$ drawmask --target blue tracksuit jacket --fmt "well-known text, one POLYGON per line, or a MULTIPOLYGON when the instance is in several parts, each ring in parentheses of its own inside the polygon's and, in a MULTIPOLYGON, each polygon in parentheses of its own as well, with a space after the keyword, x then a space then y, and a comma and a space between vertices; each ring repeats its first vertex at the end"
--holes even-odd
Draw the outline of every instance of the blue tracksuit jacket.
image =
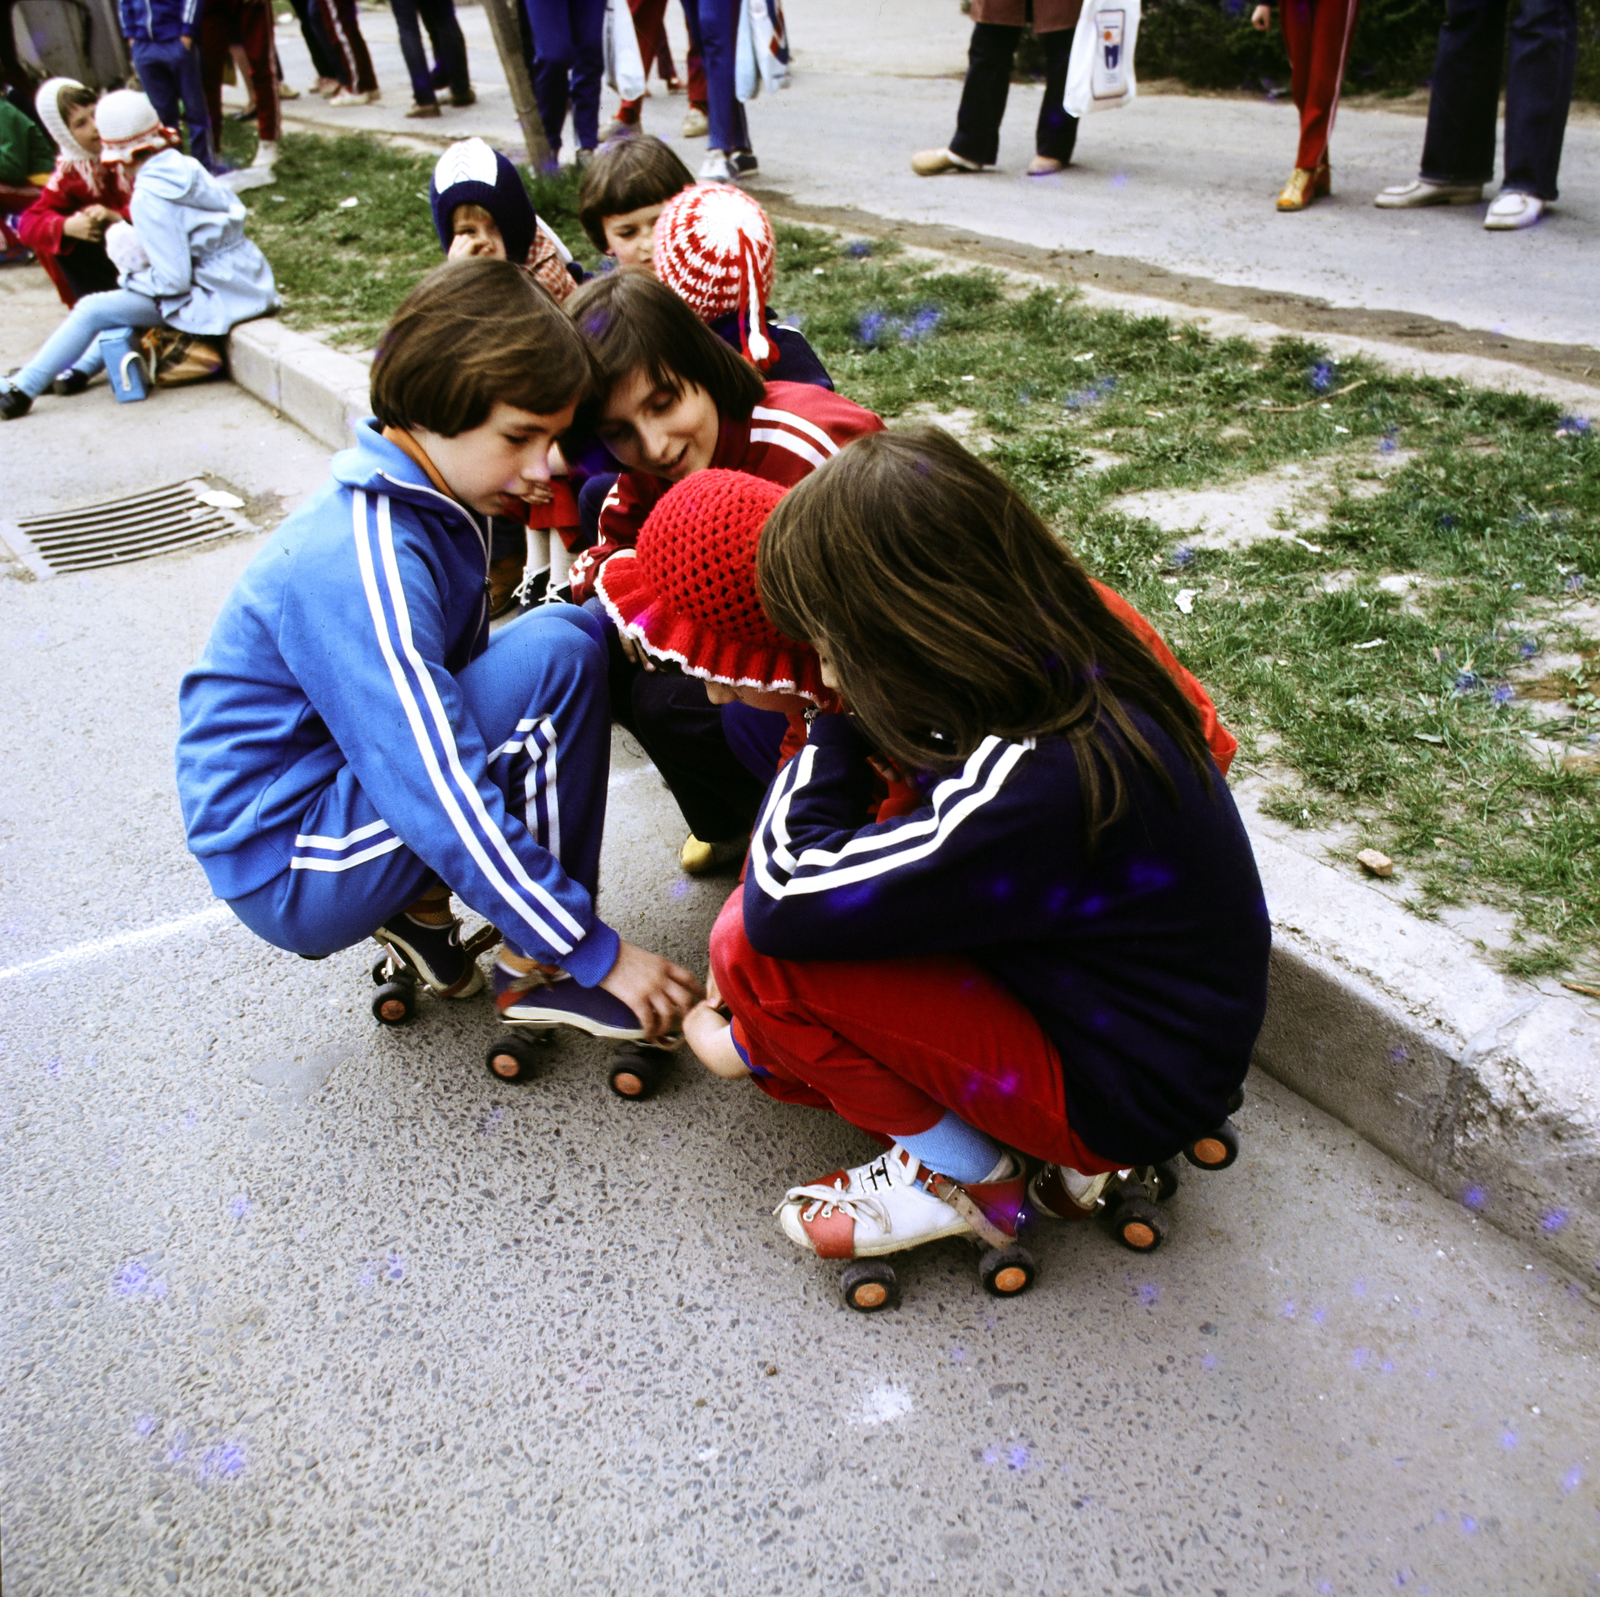
POLYGON ((1270 926, 1250 844, 1227 787, 1214 768, 1209 792, 1155 724, 1132 712, 1177 786, 1176 805, 1143 764, 1125 763, 1131 807, 1088 851, 1076 760, 1062 739, 984 740, 960 769, 932 786, 918 811, 880 824, 868 820, 874 781, 866 740, 848 715, 818 715, 803 749, 773 780, 753 839, 743 899, 746 934, 758 952, 784 959, 860 960, 961 951, 1017 995, 1053 1041, 1061 1057, 1069 1121, 1096 1154, 1128 1163, 1165 1158, 1224 1119, 1228 1097, 1243 1079, 1265 1012, 1270 926))
POLYGON ((597 919, 590 896, 506 809, 502 792, 488 773, 489 750, 464 706, 454 677, 488 646, 488 520, 432 487, 421 467, 368 421, 358 429, 358 446, 333 458, 333 481, 286 521, 252 562, 225 603, 202 657, 181 685, 177 775, 187 837, 218 897, 232 900, 260 888, 326 839, 300 836, 300 821, 312 800, 346 763, 387 824, 363 848, 410 848, 468 904, 529 953, 561 965, 586 986, 600 982, 616 959, 616 936, 597 919))
POLYGON ((171 42, 185 36, 198 39, 203 0, 119 0, 119 14, 124 37, 135 42, 171 42))

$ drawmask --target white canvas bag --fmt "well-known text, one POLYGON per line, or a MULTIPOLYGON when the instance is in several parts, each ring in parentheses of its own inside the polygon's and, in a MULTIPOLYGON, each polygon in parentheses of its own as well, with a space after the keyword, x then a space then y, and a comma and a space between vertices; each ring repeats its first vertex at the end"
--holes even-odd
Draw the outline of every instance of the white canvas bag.
POLYGON ((781 0, 741 0, 736 44, 735 79, 736 97, 745 104, 758 96, 763 87, 772 93, 790 86, 790 54, 781 0))
POLYGON ((645 96, 646 76, 630 8, 626 0, 607 0, 603 37, 605 80, 623 100, 636 100, 645 96))
POLYGON ((1140 0, 1086 0, 1076 27, 1066 79, 1063 106, 1068 113, 1079 118, 1091 113, 1119 108, 1136 98, 1134 58, 1140 15, 1140 0))

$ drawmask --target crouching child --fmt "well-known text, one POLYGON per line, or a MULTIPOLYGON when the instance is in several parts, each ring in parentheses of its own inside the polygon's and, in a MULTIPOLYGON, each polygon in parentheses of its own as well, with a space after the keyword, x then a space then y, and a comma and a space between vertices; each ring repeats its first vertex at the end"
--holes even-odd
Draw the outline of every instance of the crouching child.
POLYGON ((373 417, 359 426, 356 447, 335 457, 331 482, 284 523, 234 587, 199 662, 181 684, 177 777, 187 836, 214 889, 248 928, 273 945, 314 959, 373 937, 395 950, 436 993, 466 999, 485 985, 450 904, 451 890, 504 934, 493 986, 502 1020, 574 1025, 597 1035, 650 1040, 671 1029, 699 988, 689 973, 621 939, 595 912, 609 757, 606 655, 595 620, 567 605, 533 611, 490 638, 487 595, 488 522, 546 479, 548 451, 589 387, 591 364, 580 335, 547 295, 507 261, 472 260, 442 266, 411 292, 382 337, 372 373, 373 417))

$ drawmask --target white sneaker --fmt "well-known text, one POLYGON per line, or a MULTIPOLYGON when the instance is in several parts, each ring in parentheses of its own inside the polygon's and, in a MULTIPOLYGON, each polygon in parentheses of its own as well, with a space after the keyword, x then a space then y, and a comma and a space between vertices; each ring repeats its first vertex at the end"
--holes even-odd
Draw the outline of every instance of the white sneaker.
POLYGON ((381 89, 369 91, 342 90, 330 97, 327 103, 335 107, 349 107, 367 105, 378 103, 381 98, 381 89))
POLYGON ((1377 195, 1374 202, 1378 208, 1415 208, 1446 204, 1456 205, 1477 203, 1482 197, 1483 184, 1446 184, 1433 182, 1419 177, 1407 183, 1386 188, 1377 195))
POLYGON ((977 172, 984 169, 981 165, 961 157, 945 148, 918 152, 911 159, 912 170, 918 175, 931 176, 953 171, 966 172, 977 172))
POLYGON ((256 168, 270 169, 274 166, 278 151, 277 143, 273 141, 259 141, 255 157, 251 164, 256 168))
POLYGON ((269 167, 252 166, 217 175, 216 181, 236 195, 253 189, 274 184, 276 180, 274 171, 269 167))
POLYGON ((1542 217, 1545 202, 1538 197, 1517 191, 1507 192, 1502 191, 1489 207, 1483 225, 1487 230, 1516 230, 1532 226, 1542 217))
POLYGON ((718 183, 737 184, 737 176, 726 153, 711 149, 697 176, 697 182, 704 184, 718 183))
POLYGON ((819 1182, 792 1188, 775 1211, 786 1235, 799 1246, 827 1258, 860 1258, 886 1255, 946 1237, 977 1235, 992 1247, 1015 1241, 1016 1219, 1024 1199, 1022 1172, 1012 1159, 1012 1175, 997 1182, 963 1187, 927 1172, 932 1192, 916 1183, 924 1168, 910 1151, 897 1144, 869 1164, 832 1174, 819 1182), (1009 1225, 996 1224, 994 1215, 974 1203, 974 1191, 1011 1219, 1009 1225))
POLYGON ((709 121, 705 112, 692 106, 685 116, 680 135, 685 138, 707 137, 709 130, 709 121))

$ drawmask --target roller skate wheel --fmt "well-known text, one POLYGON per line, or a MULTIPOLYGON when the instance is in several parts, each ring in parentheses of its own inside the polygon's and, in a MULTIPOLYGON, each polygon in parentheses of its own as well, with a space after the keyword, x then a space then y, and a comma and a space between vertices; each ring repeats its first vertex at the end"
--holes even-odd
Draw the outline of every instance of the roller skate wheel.
POLYGON ((846 1268, 841 1278, 841 1289, 846 1305, 857 1312, 873 1313, 897 1307, 899 1300, 899 1287, 892 1267, 878 1259, 855 1262, 846 1268))
POLYGON ((1199 1168, 1210 1170, 1223 1170, 1237 1160, 1240 1145, 1237 1131, 1230 1121, 1224 1121, 1220 1126, 1192 1143, 1183 1151, 1189 1162, 1199 1168))
POLYGON ((1151 1252, 1160 1247, 1167 1234, 1166 1220, 1149 1200, 1135 1197, 1119 1205, 1113 1218, 1113 1227, 1118 1238, 1129 1249, 1144 1253, 1151 1252))
POLYGON ((1175 1195, 1181 1183, 1181 1166, 1177 1158, 1158 1163, 1148 1169, 1144 1184, 1158 1203, 1169 1202, 1175 1195))
POLYGON ((545 1032, 526 1033, 513 1031, 491 1043, 485 1053, 485 1064, 489 1073, 498 1081, 510 1083, 528 1080, 536 1073, 540 1063, 539 1048, 548 1038, 545 1032))
POLYGON ((657 1051, 640 1048, 626 1048, 614 1056, 607 1081, 613 1093, 628 1100, 636 1101, 653 1096, 660 1084, 663 1068, 663 1059, 657 1056, 657 1051))
POLYGON ((380 1023, 391 1026, 402 1026, 411 1020, 415 1012, 416 999, 414 985, 403 981, 387 981, 376 990, 371 1007, 373 1015, 380 1023))
POLYGON ((1015 1297, 1033 1285, 1037 1272, 1035 1262, 1027 1249, 1016 1244, 1004 1248, 987 1250, 980 1260, 979 1269, 980 1282, 990 1295, 998 1297, 1015 1297))

